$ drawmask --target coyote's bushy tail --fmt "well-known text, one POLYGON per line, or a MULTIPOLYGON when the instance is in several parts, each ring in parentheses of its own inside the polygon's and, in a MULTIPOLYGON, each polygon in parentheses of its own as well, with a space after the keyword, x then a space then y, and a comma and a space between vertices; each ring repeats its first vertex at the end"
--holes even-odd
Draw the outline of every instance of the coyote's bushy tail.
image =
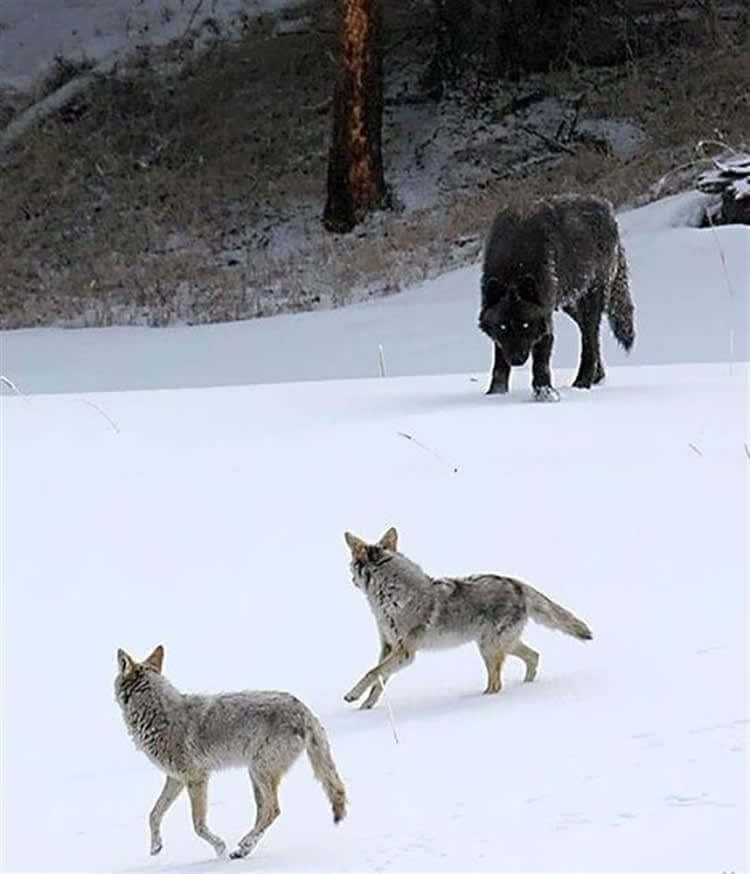
POLYGON ((523 584, 529 616, 536 622, 550 628, 562 631, 564 633, 582 640, 592 640, 592 633, 586 624, 570 612, 527 584, 523 584))
POLYGON ((346 816, 346 791, 333 760, 326 733, 322 725, 314 715, 310 712, 304 740, 307 753, 315 776, 321 783, 332 807, 334 823, 340 822, 346 816))
POLYGON ((610 286, 607 307, 608 320, 612 331, 616 339, 625 350, 629 351, 633 345, 635 338, 634 315, 634 306, 630 292, 626 257, 622 244, 618 243, 617 250, 617 261, 614 277, 610 286))

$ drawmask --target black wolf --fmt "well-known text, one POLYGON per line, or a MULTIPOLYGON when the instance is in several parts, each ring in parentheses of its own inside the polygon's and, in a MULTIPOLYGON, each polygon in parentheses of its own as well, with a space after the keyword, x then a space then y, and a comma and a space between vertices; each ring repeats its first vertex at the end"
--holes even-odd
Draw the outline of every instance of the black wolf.
POLYGON ((626 260, 611 202, 594 196, 564 195, 535 202, 525 216, 502 210, 494 220, 485 249, 481 286, 480 329, 494 342, 494 363, 487 394, 504 393, 508 391, 511 366, 523 365, 532 354, 532 388, 539 400, 558 400, 558 395, 551 383, 550 359, 553 342, 553 310, 561 308, 578 324, 581 334, 581 359, 574 387, 588 388, 606 378, 599 346, 599 330, 602 313, 606 312, 615 338, 628 351, 635 339, 633 303, 630 294, 626 260))

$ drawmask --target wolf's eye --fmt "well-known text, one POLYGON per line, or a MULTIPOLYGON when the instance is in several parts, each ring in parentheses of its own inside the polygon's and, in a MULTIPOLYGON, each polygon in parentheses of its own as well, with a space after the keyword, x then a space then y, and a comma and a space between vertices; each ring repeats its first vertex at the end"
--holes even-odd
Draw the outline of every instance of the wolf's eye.
POLYGON ((527 322, 522 323, 522 329, 528 329, 529 327, 529 323, 527 322))
POLYGON ((502 331, 506 331, 507 326, 505 325, 507 324, 503 323, 499 325, 499 329, 502 331))

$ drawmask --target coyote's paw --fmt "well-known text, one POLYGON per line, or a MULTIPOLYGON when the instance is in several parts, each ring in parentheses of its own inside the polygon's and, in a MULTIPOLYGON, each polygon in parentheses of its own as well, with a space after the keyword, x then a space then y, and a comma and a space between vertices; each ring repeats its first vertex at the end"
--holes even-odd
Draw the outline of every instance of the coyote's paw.
POLYGON ((357 683, 350 691, 345 694, 344 699, 346 702, 351 703, 356 701, 362 696, 368 685, 361 682, 357 683))
POLYGON ((250 853, 250 849, 243 849, 242 847, 238 847, 229 854, 229 858, 234 860, 246 857, 250 853))
POLYGON ((560 396, 557 390, 551 386, 534 387, 534 399, 540 402, 556 402, 560 400, 560 396))

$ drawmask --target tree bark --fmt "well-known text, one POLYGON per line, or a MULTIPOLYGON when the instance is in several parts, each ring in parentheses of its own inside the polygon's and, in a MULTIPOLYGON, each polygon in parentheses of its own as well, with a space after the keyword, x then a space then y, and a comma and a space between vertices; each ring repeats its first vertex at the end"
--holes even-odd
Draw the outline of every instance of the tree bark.
POLYGON ((328 165, 327 200, 323 215, 323 223, 327 229, 337 232, 348 232, 370 212, 385 205, 386 195, 381 148, 383 104, 382 48, 381 42, 382 0, 340 0, 342 16, 340 58, 333 104, 333 126, 328 165))

